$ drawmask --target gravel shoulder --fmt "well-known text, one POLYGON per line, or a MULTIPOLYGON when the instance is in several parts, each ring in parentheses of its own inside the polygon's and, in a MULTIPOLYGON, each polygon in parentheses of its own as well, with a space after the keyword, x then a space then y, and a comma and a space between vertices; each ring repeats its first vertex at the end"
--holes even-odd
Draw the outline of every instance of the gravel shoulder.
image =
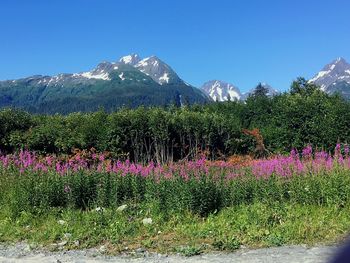
POLYGON ((323 246, 312 247, 300 246, 288 246, 272 248, 256 249, 252 250, 248 249, 241 249, 233 253, 212 253, 189 257, 185 257, 178 255, 169 255, 153 254, 146 252, 125 255, 113 256, 103 255, 96 249, 53 252, 45 251, 31 250, 29 246, 20 242, 19 244, 11 246, 0 245, 0 262, 12 263, 16 262, 37 263, 62 263, 69 262, 84 263, 116 262, 125 263, 123 262, 137 263, 146 262, 173 263, 177 262, 184 263, 191 263, 210 262, 219 263, 234 262, 243 263, 247 262, 260 263, 290 262, 319 263, 328 262, 330 258, 334 255, 337 247, 323 246))

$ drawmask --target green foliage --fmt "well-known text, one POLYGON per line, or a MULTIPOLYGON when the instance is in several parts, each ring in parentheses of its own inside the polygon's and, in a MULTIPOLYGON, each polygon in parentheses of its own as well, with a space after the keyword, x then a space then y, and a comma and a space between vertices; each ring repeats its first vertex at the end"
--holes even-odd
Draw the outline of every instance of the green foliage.
POLYGON ((241 245, 240 241, 236 238, 235 237, 231 237, 231 238, 226 237, 224 238, 218 239, 213 242, 212 245, 216 250, 220 250, 233 251, 239 249, 241 245))
POLYGON ((0 148, 4 150, 14 150, 16 138, 21 137, 22 133, 30 129, 33 124, 33 120, 31 115, 25 112, 16 109, 8 108, 9 109, 4 109, 0 111, 0 148))
POLYGON ((296 79, 298 80, 293 81, 290 89, 290 93, 293 94, 299 94, 303 96, 307 96, 311 95, 318 90, 319 90, 319 87, 316 85, 312 83, 307 81, 305 78, 300 77, 296 79))
POLYGON ((199 255, 202 253, 202 248, 197 246, 186 246, 184 247, 180 247, 176 249, 176 251, 184 256, 189 257, 199 255))
POLYGON ((350 228, 350 179, 348 170, 336 166, 333 170, 312 174, 296 175, 289 177, 273 176, 266 178, 252 176, 248 167, 246 175, 230 180, 212 170, 208 172, 188 173, 186 178, 174 172, 169 176, 152 174, 148 176, 125 174, 125 175, 93 170, 84 170, 70 171, 64 175, 51 170, 46 172, 27 169, 21 173, 13 167, 0 168, 0 241, 13 241, 26 240, 30 242, 51 244, 67 240, 66 248, 77 248, 76 240, 80 241, 78 246, 89 247, 108 243, 110 248, 122 251, 126 246, 139 247, 177 252, 190 256, 212 249, 217 250, 232 251, 244 246, 278 246, 288 244, 299 244, 335 241, 342 237, 350 228), (146 218, 151 218, 153 223, 146 225, 142 222, 146 218), (72 234, 68 239, 66 233, 72 234))
POLYGON ((205 152, 210 159, 224 158, 234 154, 246 154, 254 151, 256 143, 252 137, 242 134, 242 129, 251 129, 258 128, 263 136, 265 145, 268 151, 272 153, 280 153, 289 152, 292 147, 299 149, 310 143, 316 148, 322 148, 329 152, 338 141, 346 143, 350 141, 350 102, 337 95, 331 96, 324 93, 304 79, 300 78, 292 84, 291 92, 275 96, 271 98, 266 96, 250 96, 245 103, 235 101, 202 105, 185 106, 181 108, 175 106, 163 107, 141 107, 134 109, 122 108, 115 112, 109 113, 101 109, 93 113, 72 113, 68 115, 32 115, 16 109, 4 109, 0 111, 0 149, 9 152, 25 148, 43 153, 70 154, 74 148, 89 149, 93 148, 99 151, 108 151, 113 157, 139 162, 146 162, 153 161, 161 163, 194 158, 205 152))
POLYGON ((212 179, 208 178, 202 178, 198 182, 195 178, 189 184, 190 186, 188 190, 191 193, 190 210, 197 214, 201 216, 206 216, 210 214, 218 211, 222 208, 223 202, 223 191, 212 179))
POLYGON ((223 208, 255 203, 273 203, 274 214, 268 219, 267 224, 278 225, 285 215, 285 211, 278 204, 289 202, 296 204, 319 205, 334 205, 343 206, 350 201, 350 178, 345 170, 335 170, 330 173, 326 173, 315 176, 311 175, 297 176, 288 179, 281 177, 273 176, 267 179, 258 179, 249 173, 243 177, 228 181, 224 178, 211 178, 210 174, 189 175, 189 179, 185 179, 177 174, 173 174, 171 179, 154 176, 145 177, 141 175, 113 175, 106 172, 79 171, 63 176, 55 172, 44 174, 40 172, 30 171, 20 174, 14 170, 10 170, 0 177, 0 184, 4 188, 2 195, 8 208, 12 211, 12 216, 17 217, 22 211, 41 214, 52 208, 70 208, 86 210, 97 206, 114 208, 124 204, 153 204, 153 209, 156 209, 166 215, 170 215, 175 212, 192 211, 190 212, 202 217, 217 213, 223 208))
POLYGON ((266 97, 268 92, 268 88, 264 87, 260 82, 254 90, 252 97, 266 97))

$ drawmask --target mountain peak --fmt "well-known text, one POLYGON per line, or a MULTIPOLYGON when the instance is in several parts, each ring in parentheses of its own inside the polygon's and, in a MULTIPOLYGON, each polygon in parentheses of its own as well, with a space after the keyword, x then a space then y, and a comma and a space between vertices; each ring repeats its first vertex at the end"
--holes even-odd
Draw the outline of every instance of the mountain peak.
POLYGON ((108 71, 109 69, 112 65, 112 63, 107 61, 102 61, 104 62, 99 63, 94 70, 97 71, 108 71))
POLYGON ((156 56, 155 55, 151 55, 153 56, 147 57, 139 61, 135 66, 138 67, 144 67, 151 66, 151 65, 155 67, 159 67, 159 64, 166 64, 156 56))
POLYGON ((125 64, 131 65, 133 66, 137 64, 141 59, 138 54, 129 54, 131 55, 124 56, 121 58, 120 58, 119 62, 125 64))
POLYGON ((161 60, 155 55, 152 55, 149 57, 145 59, 152 60, 161 60))
MULTIPOLYGON (((249 92, 243 93, 240 92, 239 88, 232 84, 224 81, 218 80, 212 80, 203 84, 201 88, 203 91, 215 101, 226 101, 230 99, 233 100, 239 100, 243 101, 247 99, 250 95, 254 93, 256 88, 251 89, 249 92)), ((268 84, 264 82, 260 84, 267 89, 267 96, 271 97, 276 95, 280 93, 279 92, 268 84)))
POLYGON ((333 70, 342 71, 350 67, 350 66, 344 58, 340 57, 338 57, 338 58, 334 60, 330 63, 326 65, 324 69, 329 70, 333 70))
POLYGON ((207 82, 202 85, 201 89, 215 101, 226 101, 230 99, 233 100, 240 100, 242 95, 237 87, 233 84, 218 80, 212 80, 207 82))
POLYGON ((319 86, 320 86, 323 91, 327 91, 325 90, 332 85, 337 82, 342 82, 344 81, 350 84, 350 64, 343 58, 339 57, 328 64, 319 72, 311 79, 309 81, 314 83, 319 86))
POLYGON ((165 84, 182 82, 182 81, 177 75, 171 67, 161 60, 156 56, 151 56, 146 58, 145 58, 138 62, 135 66, 138 69, 142 72, 149 76, 154 80, 160 84, 162 85, 165 84))
POLYGON ((347 63, 347 62, 343 57, 339 57, 333 62, 334 64, 339 63, 347 63))

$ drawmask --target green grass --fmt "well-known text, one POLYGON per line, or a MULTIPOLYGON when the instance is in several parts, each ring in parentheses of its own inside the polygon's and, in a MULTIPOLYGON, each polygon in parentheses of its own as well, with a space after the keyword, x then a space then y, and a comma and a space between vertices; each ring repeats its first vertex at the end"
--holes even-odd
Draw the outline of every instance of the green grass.
POLYGON ((151 251, 171 253, 179 253, 189 256, 213 250, 233 251, 243 245, 251 248, 260 247, 277 246, 291 244, 330 244, 342 240, 350 229, 350 206, 341 207, 334 205, 321 206, 284 203, 273 203, 269 204, 256 203, 249 205, 242 205, 230 208, 226 208, 216 214, 212 214, 205 218, 196 216, 189 212, 184 213, 164 214, 150 204, 143 206, 129 204, 125 210, 120 212, 115 209, 89 210, 84 211, 73 209, 54 209, 38 214, 23 212, 15 219, 11 219, 11 213, 2 206, 0 214, 0 242, 13 242, 24 241, 36 245, 40 244, 48 247, 52 244, 67 241, 65 247, 69 249, 93 247, 105 245, 110 253, 119 253, 127 248, 131 250, 141 247, 151 251), (152 218, 153 224, 144 226, 141 220, 148 217, 152 218))
POLYGON ((310 174, 285 178, 273 176, 267 179, 259 179, 249 175, 227 182, 223 179, 203 175, 186 181, 175 175, 170 179, 155 180, 152 176, 146 177, 132 175, 120 176, 88 171, 80 171, 64 177, 52 171, 45 174, 30 171, 25 174, 19 174, 17 170, 0 170, 0 242, 15 242, 24 241, 34 245, 43 245, 53 249, 52 244, 65 242, 65 249, 96 247, 104 245, 109 253, 117 253, 142 248, 152 251, 168 253, 179 253, 189 256, 213 250, 232 251, 244 246, 252 248, 296 244, 328 244, 341 241, 350 230, 350 176, 347 170, 335 170, 330 173, 316 175, 310 174), (144 218, 152 218, 152 224, 143 224, 144 218), (123 211, 118 211, 119 205, 128 205, 123 211), (63 190, 69 185, 69 191, 63 190))
POLYGON ((62 209, 75 209, 88 210, 98 206, 113 209, 125 203, 132 203, 141 206, 152 204, 153 208, 166 216, 183 213, 185 211, 204 217, 227 208, 258 203, 278 203, 325 206, 330 205, 344 206, 350 202, 350 180, 349 171, 342 171, 315 175, 309 174, 287 178, 276 176, 258 179, 248 173, 244 176, 227 182, 224 177, 220 178, 212 178, 211 174, 200 174, 197 179, 194 175, 188 181, 175 174, 171 179, 157 179, 152 176, 146 177, 130 174, 123 176, 101 172, 81 171, 65 176, 52 172, 45 173, 35 172, 30 172, 20 175, 16 170, 12 171, 8 170, 6 174, 0 175, 0 186, 3 190, 0 194, 0 205, 4 203, 11 213, 11 218, 17 218, 23 211, 35 214, 45 212, 53 208, 62 209), (64 191, 68 186, 69 192, 64 191))

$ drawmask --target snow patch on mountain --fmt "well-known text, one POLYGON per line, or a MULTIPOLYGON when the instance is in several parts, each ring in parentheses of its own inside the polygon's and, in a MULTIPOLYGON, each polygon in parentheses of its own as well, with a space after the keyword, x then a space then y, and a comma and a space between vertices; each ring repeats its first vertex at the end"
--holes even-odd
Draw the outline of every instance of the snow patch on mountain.
POLYGON ((152 56, 144 59, 143 59, 136 64, 135 67, 136 68, 145 74, 149 76, 155 81, 161 85, 166 84, 179 82, 183 82, 171 68, 171 67, 162 61, 157 57, 156 56, 152 56))
POLYGON ((100 72, 102 73, 95 74, 91 72, 85 72, 81 74, 81 76, 89 79, 97 79, 106 80, 110 80, 109 74, 105 72, 100 72))
POLYGON ((118 75, 121 80, 124 81, 126 79, 123 77, 124 73, 123 71, 122 73, 118 75))
POLYGON ((141 60, 139 56, 140 55, 134 54, 130 54, 132 55, 123 56, 125 57, 120 58, 119 62, 125 64, 134 66, 135 65, 141 60))
POLYGON ((139 68, 148 66, 148 60, 151 58, 146 58, 142 60, 136 64, 136 68, 139 68))
POLYGON ((226 101, 230 99, 231 100, 240 100, 242 95, 237 87, 232 84, 223 81, 215 80, 205 82, 201 88, 204 92, 210 96, 214 101, 226 101))
POLYGON ((310 79, 310 82, 314 82, 323 77, 331 72, 331 70, 327 70, 329 71, 320 71, 314 78, 310 79))
POLYGON ((169 80, 168 73, 164 73, 162 77, 159 78, 160 83, 161 82, 164 82, 169 83, 169 80))

